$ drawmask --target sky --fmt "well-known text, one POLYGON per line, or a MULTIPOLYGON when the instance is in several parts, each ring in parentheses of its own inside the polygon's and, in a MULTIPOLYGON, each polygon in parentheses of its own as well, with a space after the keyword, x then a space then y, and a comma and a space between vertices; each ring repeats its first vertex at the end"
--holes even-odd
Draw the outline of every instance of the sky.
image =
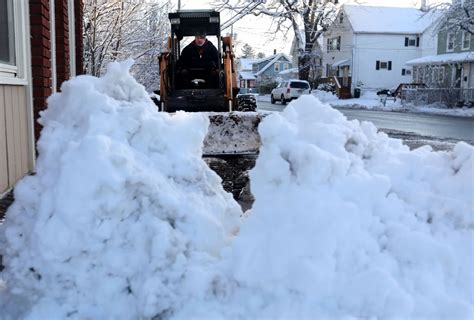
POLYGON ((132 61, 110 64, 103 78, 81 75, 67 82, 48 100, 48 109, 41 113, 42 132, 38 142, 38 157, 34 175, 23 178, 15 187, 15 200, 0 228, 0 250, 5 268, 0 274, 0 319, 291 319, 474 319, 474 243, 474 147, 463 142, 456 144, 452 151, 433 151, 429 145, 412 151, 399 140, 390 138, 369 122, 348 121, 343 114, 309 94, 291 102, 282 113, 268 113, 258 127, 262 143, 255 166, 250 172, 250 187, 255 200, 252 208, 244 213, 231 195, 223 190, 220 179, 202 159, 202 147, 209 123, 206 113, 159 113, 144 89, 129 73, 132 61))
MULTIPOLYGON (((286 37, 282 34, 275 34, 271 19, 266 17, 255 17, 247 16, 238 21, 234 26, 233 31, 237 35, 236 40, 236 52, 238 56, 241 52, 241 48, 246 43, 250 44, 257 52, 264 52, 267 56, 273 54, 274 50, 288 54, 290 53, 291 43, 293 39, 293 35, 291 31, 286 37)), ((359 3, 365 5, 386 6, 409 7, 414 7, 419 8, 421 0, 359 0, 359 3)), ((181 0, 182 9, 188 9, 211 8, 210 1, 206 0, 181 0)), ((437 3, 443 0, 427 0, 428 5, 437 3)), ((354 1, 348 0, 347 4, 354 1)), ((179 2, 176 0, 176 5, 179 2)))

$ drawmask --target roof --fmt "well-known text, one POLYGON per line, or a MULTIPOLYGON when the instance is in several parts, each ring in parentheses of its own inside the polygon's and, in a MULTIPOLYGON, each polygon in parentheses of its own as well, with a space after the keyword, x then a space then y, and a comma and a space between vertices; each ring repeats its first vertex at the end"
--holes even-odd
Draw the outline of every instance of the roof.
POLYGON ((421 34, 440 17, 440 12, 425 12, 415 8, 391 7, 362 6, 360 5, 344 5, 343 9, 353 29, 354 33, 379 33, 402 34, 421 34))
POLYGON ((252 64, 262 59, 248 58, 240 58, 239 63, 240 61, 240 70, 252 70, 252 64))
POLYGON ((337 67, 350 66, 351 62, 351 60, 349 59, 342 59, 344 60, 340 60, 332 64, 332 67, 337 67))
POLYGON ((248 80, 255 80, 256 78, 253 72, 251 71, 241 71, 239 72, 239 76, 241 79, 248 80))
POLYGON ((296 73, 298 72, 298 68, 292 68, 284 70, 278 73, 281 75, 283 75, 292 73, 296 73))
POLYGON ((474 51, 467 51, 469 52, 453 53, 437 55, 433 55, 407 61, 406 64, 412 66, 423 65, 434 64, 434 65, 454 63, 461 62, 474 62, 474 51))
POLYGON ((291 63, 291 59, 286 55, 282 53, 280 53, 273 56, 268 57, 266 58, 268 59, 263 59, 259 61, 255 61, 254 63, 258 63, 271 59, 265 66, 256 73, 257 76, 261 74, 271 66, 282 57, 283 57, 290 63, 291 63), (273 57, 273 60, 272 58, 273 57))

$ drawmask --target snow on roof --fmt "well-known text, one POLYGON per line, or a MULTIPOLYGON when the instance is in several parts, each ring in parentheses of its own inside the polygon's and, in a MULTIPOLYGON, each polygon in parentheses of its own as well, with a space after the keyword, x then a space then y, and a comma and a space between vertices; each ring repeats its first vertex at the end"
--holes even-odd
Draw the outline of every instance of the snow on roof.
POLYGON ((406 65, 410 65, 414 66, 418 65, 437 64, 445 64, 461 62, 467 62, 474 61, 474 51, 468 51, 470 52, 454 53, 427 56, 420 58, 411 60, 406 62, 406 65))
POLYGON ((361 6, 362 5, 344 5, 344 10, 350 22, 355 33, 381 33, 404 34, 419 34, 426 30, 433 22, 437 20, 440 14, 431 12, 427 13, 415 8, 391 7, 361 6))
POLYGON ((251 71, 240 71, 239 74, 240 78, 247 80, 252 80, 256 79, 256 78, 253 72, 251 71))
POLYGON ((287 69, 280 72, 278 73, 281 75, 290 74, 288 73, 298 72, 298 68, 289 68, 291 69, 287 69))
POLYGON ((252 70, 252 64, 260 60, 261 59, 249 58, 240 58, 240 70, 252 70))
POLYGON ((280 53, 278 54, 273 56, 273 59, 266 64, 263 68, 258 71, 255 75, 257 75, 257 76, 261 74, 271 66, 282 57, 283 57, 289 61, 287 62, 291 62, 291 60, 286 54, 280 53))

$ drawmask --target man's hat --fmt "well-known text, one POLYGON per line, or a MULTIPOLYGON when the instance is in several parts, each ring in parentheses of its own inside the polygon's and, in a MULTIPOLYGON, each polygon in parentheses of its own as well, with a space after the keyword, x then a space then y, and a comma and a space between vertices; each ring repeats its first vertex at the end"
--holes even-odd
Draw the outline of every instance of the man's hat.
POLYGON ((204 37, 206 37, 207 34, 205 29, 199 29, 195 32, 195 36, 204 37))

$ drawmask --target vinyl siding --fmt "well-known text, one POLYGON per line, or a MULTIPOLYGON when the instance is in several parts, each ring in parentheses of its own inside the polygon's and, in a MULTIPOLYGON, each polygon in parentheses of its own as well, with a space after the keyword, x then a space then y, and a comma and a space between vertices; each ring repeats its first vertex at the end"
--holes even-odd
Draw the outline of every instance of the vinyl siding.
POLYGON ((0 85, 0 193, 2 193, 15 184, 19 179, 32 170, 33 157, 30 145, 29 136, 27 104, 27 94, 26 87, 13 85, 0 85))

